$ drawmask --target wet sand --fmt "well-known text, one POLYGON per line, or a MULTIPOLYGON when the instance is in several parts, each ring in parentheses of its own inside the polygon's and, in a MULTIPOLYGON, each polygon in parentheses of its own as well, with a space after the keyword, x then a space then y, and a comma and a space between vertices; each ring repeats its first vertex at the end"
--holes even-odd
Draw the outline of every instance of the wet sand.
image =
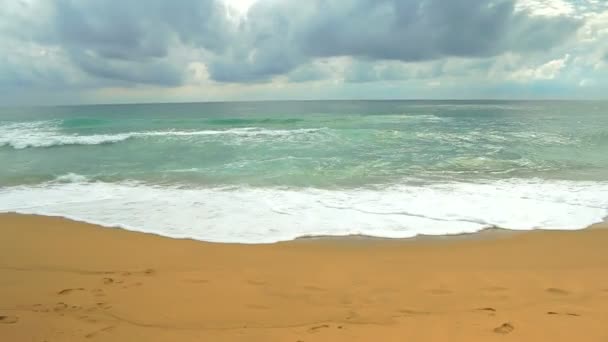
POLYGON ((599 226, 580 231, 536 231, 510 234, 486 232, 483 237, 400 240, 364 239, 310 239, 267 245, 214 244, 188 240, 178 240, 75 222, 59 218, 5 214, 0 217, 0 341, 289 341, 294 342, 333 341, 608 341, 608 228, 599 226))

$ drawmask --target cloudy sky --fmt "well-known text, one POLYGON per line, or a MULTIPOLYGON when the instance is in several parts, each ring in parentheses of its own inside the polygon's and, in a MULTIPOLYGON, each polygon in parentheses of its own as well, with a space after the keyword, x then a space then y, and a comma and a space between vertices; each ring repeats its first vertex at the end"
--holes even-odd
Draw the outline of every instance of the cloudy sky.
POLYGON ((0 105, 153 102, 287 99, 504 98, 531 99, 560 98, 589 99, 608 98, 608 0, 173 0, 0 0, 0 105))

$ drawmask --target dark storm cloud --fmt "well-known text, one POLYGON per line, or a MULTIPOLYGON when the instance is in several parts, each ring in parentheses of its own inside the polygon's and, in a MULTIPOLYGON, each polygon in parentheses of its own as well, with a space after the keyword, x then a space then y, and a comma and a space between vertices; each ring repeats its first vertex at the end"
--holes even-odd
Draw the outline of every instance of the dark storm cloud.
POLYGON ((85 72, 98 77, 134 83, 148 83, 164 85, 176 85, 181 83, 184 71, 183 66, 172 65, 167 59, 170 48, 179 40, 204 48, 221 52, 227 41, 228 30, 224 8, 219 2, 210 0, 179 0, 171 2, 159 0, 151 0, 141 1, 127 0, 120 2, 109 0, 81 1, 71 0, 55 0, 53 11, 53 28, 57 42, 66 49, 73 62, 85 72))
POLYGON ((334 4, 330 5, 318 0, 318 7, 325 9, 320 15, 309 18, 305 31, 301 33, 302 48, 311 55, 320 56, 346 55, 367 57, 377 59, 389 59, 407 61, 418 61, 438 58, 444 56, 476 56, 493 54, 501 50, 500 41, 508 30, 508 23, 513 12, 513 5, 511 1, 500 1, 491 6, 487 0, 461 0, 457 1, 429 0, 425 1, 415 0, 361 0, 352 2, 347 6, 334 4))
MULTIPOLYGON (((288 75, 288 79, 303 81, 323 77, 324 71, 305 67, 316 58, 346 56, 365 61, 390 60, 406 62, 436 60, 446 57, 491 57, 510 51, 525 53, 553 48, 563 42, 580 26, 579 20, 567 17, 540 17, 514 11, 514 0, 316 0, 301 1, 260 0, 251 7, 245 20, 239 21, 228 18, 225 6, 220 0, 122 0, 49 0, 49 17, 42 22, 49 24, 32 26, 28 29, 45 30, 44 34, 21 34, 25 37, 44 37, 42 43, 61 46, 75 67, 92 77, 133 84, 143 83, 173 86, 184 82, 187 69, 183 61, 170 54, 176 46, 204 52, 205 59, 200 61, 206 64, 211 78, 221 82, 262 82, 278 75, 288 75)), ((405 77, 392 71, 354 70, 351 81, 359 81, 405 77)))
POLYGON ((577 19, 562 17, 545 17, 531 16, 525 12, 515 12, 513 0, 459 0, 455 1, 435 0, 348 0, 342 1, 310 0, 305 2, 288 1, 259 1, 250 10, 247 21, 241 28, 241 34, 231 49, 233 55, 224 56, 211 65, 211 74, 216 80, 234 82, 263 79, 288 72, 298 65, 317 57, 349 56, 373 60, 424 61, 454 56, 461 57, 483 57, 494 56, 508 51, 529 52, 548 49, 557 45, 572 34, 581 25, 577 19), (250 58, 244 58, 253 51, 258 52, 250 58))
POLYGON ((309 61, 311 57, 302 53, 295 28, 299 25, 297 12, 302 10, 296 6, 308 6, 308 2, 300 2, 299 5, 294 2, 271 0, 255 3, 248 13, 247 20, 241 22, 228 47, 226 53, 222 54, 211 60, 209 70, 212 78, 219 81, 232 82, 241 82, 262 81, 274 76, 284 74, 294 69, 299 65, 309 61))
POLYGON ((181 84, 183 71, 177 66, 163 61, 159 61, 154 59, 146 61, 134 61, 125 59, 103 58, 93 55, 89 55, 77 52, 72 52, 72 59, 83 71, 103 79, 119 81, 126 83, 145 83, 162 85, 167 86, 176 86, 181 84))

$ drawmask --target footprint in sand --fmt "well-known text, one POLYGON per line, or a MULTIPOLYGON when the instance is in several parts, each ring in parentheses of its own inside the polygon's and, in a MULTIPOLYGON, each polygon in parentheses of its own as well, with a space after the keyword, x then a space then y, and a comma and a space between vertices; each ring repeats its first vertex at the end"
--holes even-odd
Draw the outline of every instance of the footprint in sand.
POLYGON ((401 314, 408 315, 427 315, 431 313, 427 311, 422 311, 407 309, 402 309, 397 311, 401 314))
POLYGON ((63 311, 67 309, 68 307, 68 305, 66 303, 60 302, 54 306, 53 310, 57 312, 59 311, 63 311))
POLYGON ((147 269, 143 271, 144 275, 151 276, 157 273, 156 272, 154 269, 147 269))
POLYGON ((108 326, 103 328, 84 335, 85 338, 92 338, 96 336, 98 334, 104 332, 108 332, 114 329, 116 327, 112 326, 108 326))
POLYGON ((82 315, 84 316, 79 316, 78 318, 83 321, 89 323, 97 323, 98 321, 99 320, 90 317, 86 315, 82 315))
POLYGON ((105 295, 104 291, 101 289, 94 289, 90 291, 92 292, 91 293, 96 297, 104 297, 105 295))
POLYGON ((488 286, 490 287, 486 287, 482 288, 483 291, 492 292, 503 292, 508 290, 508 288, 499 286, 488 286))
POLYGON ((111 308, 111 305, 107 304, 109 303, 102 302, 98 302, 100 303, 96 303, 96 307, 106 310, 111 308))
POLYGON ((328 328, 330 328, 330 326, 326 324, 321 324, 323 325, 314 326, 310 328, 309 327, 309 332, 316 332, 321 329, 328 328))
POLYGON ((493 329, 494 332, 500 334, 508 334, 512 332, 515 328, 514 327, 511 323, 503 323, 502 325, 493 329))
POLYGON ((318 292, 322 292, 327 291, 324 289, 319 287, 313 286, 304 286, 303 288, 308 291, 318 292))
POLYGON ((16 316, 0 316, 0 324, 13 324, 18 322, 19 320, 20 319, 16 316))
POLYGON ((580 314, 567 312, 565 313, 561 313, 552 311, 548 311, 547 314, 548 315, 564 315, 577 317, 581 316, 580 314))
POLYGON ((347 317, 346 316, 346 320, 351 320, 359 318, 360 316, 357 312, 353 311, 350 311, 347 317))
POLYGON ((60 313, 66 311, 72 311, 72 312, 76 311, 80 311, 82 308, 81 306, 77 305, 70 305, 66 303, 62 302, 57 302, 52 309, 54 312, 58 312, 60 313))
POLYGON ((545 291, 548 293, 555 295, 567 295, 571 293, 569 291, 558 288, 547 288, 545 291))
POLYGON ((75 291, 83 291, 86 289, 82 288, 67 288, 69 289, 64 289, 56 293, 59 295, 66 295, 71 293, 75 291))
POLYGON ((497 310, 495 308, 491 307, 482 307, 484 308, 479 308, 475 310, 479 312, 484 312, 488 314, 490 316, 495 316, 495 314, 497 310))
POLYGON ((144 284, 141 282, 134 282, 136 283, 129 284, 122 286, 123 289, 127 289, 129 288, 142 286, 144 284))
POLYGON ((116 284, 122 284, 124 281, 120 279, 110 278, 111 277, 107 277, 102 279, 103 284, 107 285, 116 284))
POLYGON ((34 312, 48 312, 49 310, 45 308, 44 307, 42 304, 34 304, 33 306, 32 304, 32 309, 30 309, 34 312))

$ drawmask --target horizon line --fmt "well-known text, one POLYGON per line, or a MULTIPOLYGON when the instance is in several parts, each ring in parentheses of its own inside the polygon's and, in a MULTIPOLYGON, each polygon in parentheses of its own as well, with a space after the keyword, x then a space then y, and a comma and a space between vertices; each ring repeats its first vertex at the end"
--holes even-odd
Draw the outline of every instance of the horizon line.
POLYGON ((109 106, 132 105, 158 105, 181 104, 211 104, 234 103, 261 103, 284 102, 378 102, 606 102, 608 99, 574 99, 558 98, 536 99, 517 99, 519 98, 507 99, 492 98, 486 99, 475 98, 463 99, 450 98, 442 99, 421 98, 417 99, 399 99, 394 99, 282 99, 270 100, 266 99, 256 100, 217 100, 195 101, 178 101, 156 102, 118 102, 96 103, 48 104, 28 105, 24 104, 12 105, 0 105, 0 108, 24 108, 47 107, 67 107, 90 106, 109 106))

